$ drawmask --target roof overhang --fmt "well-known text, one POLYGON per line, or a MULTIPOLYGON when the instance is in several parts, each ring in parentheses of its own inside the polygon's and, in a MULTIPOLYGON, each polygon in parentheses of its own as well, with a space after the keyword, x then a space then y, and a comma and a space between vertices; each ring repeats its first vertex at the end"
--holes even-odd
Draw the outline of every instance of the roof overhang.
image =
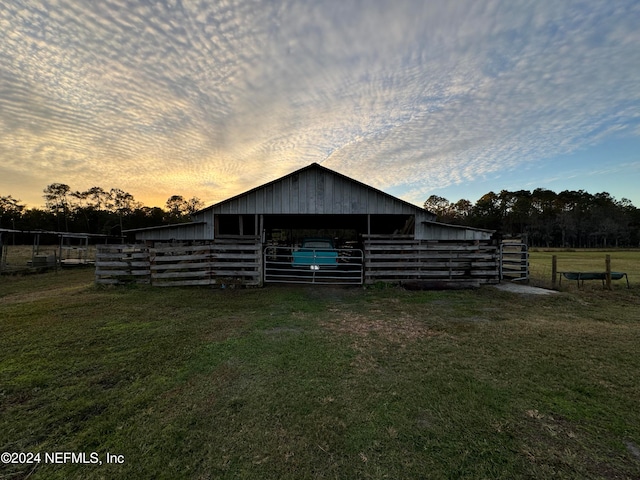
POLYGON ((87 237, 112 238, 116 238, 119 236, 115 235, 99 234, 85 233, 49 231, 47 230, 19 230, 5 229, 0 229, 0 233, 10 233, 33 234, 39 234, 54 235, 61 236, 69 238, 83 238, 87 237))
POLYGON ((305 171, 315 169, 331 174, 375 192, 388 198, 393 201, 406 205, 410 209, 419 212, 423 211, 435 218, 435 214, 423 208, 394 196, 388 193, 357 180, 323 166, 318 163, 313 163, 304 167, 285 175, 241 193, 204 208, 192 214, 197 215, 207 211, 216 210, 221 206, 225 204, 236 200, 241 197, 248 195, 256 191, 270 186, 289 177, 292 177, 305 171))
POLYGON ((203 225, 207 223, 203 221, 197 222, 189 222, 174 224, 157 226, 153 227, 149 227, 133 229, 123 230, 123 233, 131 233, 147 231, 167 230, 184 228, 196 225, 203 225))
POLYGON ((455 229, 467 230, 483 232, 488 233, 495 233, 497 230, 483 229, 462 225, 458 225, 432 221, 425 220, 420 223, 429 224, 437 226, 450 228, 455 229))

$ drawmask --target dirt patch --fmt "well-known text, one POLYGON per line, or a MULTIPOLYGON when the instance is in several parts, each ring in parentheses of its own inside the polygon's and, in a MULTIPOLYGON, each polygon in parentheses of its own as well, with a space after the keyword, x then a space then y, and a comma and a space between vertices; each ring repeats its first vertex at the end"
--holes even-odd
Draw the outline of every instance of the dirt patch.
POLYGON ((335 320, 324 323, 324 326, 335 332, 362 337, 374 335, 394 343, 402 343, 420 338, 429 337, 440 334, 409 318, 390 320, 377 319, 355 314, 346 314, 335 320))
POLYGON ((395 344, 402 344, 424 338, 432 337, 442 333, 433 330, 412 318, 406 315, 393 318, 379 318, 352 313, 341 312, 337 309, 330 309, 336 314, 336 318, 323 323, 324 327, 332 331, 342 334, 355 336, 360 338, 375 337, 382 339, 395 344))
POLYGON ((625 445, 630 454, 637 460, 640 461, 640 448, 632 442, 630 441, 624 441, 625 445))
POLYGON ((497 289, 513 293, 529 295, 551 295, 559 293, 557 291, 551 290, 521 284, 509 283, 502 283, 494 286, 497 289))
POLYGON ((524 424, 525 428, 519 434, 523 440, 521 451, 531 463, 536 465, 540 472, 555 472, 564 468, 568 465, 577 472, 577 477, 588 478, 603 478, 610 479, 637 478, 636 474, 637 468, 631 457, 638 458, 630 446, 635 447, 631 442, 624 442, 630 457, 608 448, 601 450, 602 435, 608 436, 606 443, 615 443, 615 439, 604 432, 599 432, 598 437, 594 439, 594 434, 583 426, 566 418, 561 415, 544 413, 533 409, 525 412, 527 420, 524 424), (593 451, 601 452, 600 458, 594 458, 593 451))
POLYGON ((59 287, 49 288, 33 292, 33 291, 22 293, 14 293, 6 295, 2 297, 2 302, 7 305, 12 304, 29 303, 51 298, 63 298, 70 295, 75 295, 87 290, 92 285, 75 285, 73 286, 59 287))
POLYGON ((274 336, 278 336, 286 334, 298 334, 303 333, 304 329, 300 327, 292 327, 279 326, 271 328, 262 331, 265 335, 274 336))
POLYGON ((391 350, 404 349, 408 345, 420 339, 431 338, 445 333, 433 330, 406 314, 401 313, 392 317, 380 317, 380 310, 372 309, 367 315, 350 312, 342 312, 337 307, 329 310, 335 315, 334 319, 321 323, 323 327, 338 334, 351 337, 351 348, 357 353, 352 363, 353 368, 360 373, 366 373, 374 371, 380 368, 380 360, 389 355, 391 350))

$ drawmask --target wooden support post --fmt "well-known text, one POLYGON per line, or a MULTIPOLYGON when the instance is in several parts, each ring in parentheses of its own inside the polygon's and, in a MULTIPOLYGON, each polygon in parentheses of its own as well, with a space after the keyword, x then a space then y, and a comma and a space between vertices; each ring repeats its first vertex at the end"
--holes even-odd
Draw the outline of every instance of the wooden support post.
POLYGON ((0 232, 0 273, 4 270, 6 259, 5 251, 5 247, 2 241, 2 232, 0 232))
POLYGON ((606 286, 607 290, 611 290, 611 257, 608 253, 606 256, 605 262, 606 270, 606 286))
POLYGON ((259 218, 259 224, 258 231, 260 232, 261 242, 263 245, 266 241, 266 232, 264 228, 264 215, 260 213, 259 218))
POLYGON ((553 254, 552 259, 552 288, 555 289, 557 285, 557 256, 553 254))

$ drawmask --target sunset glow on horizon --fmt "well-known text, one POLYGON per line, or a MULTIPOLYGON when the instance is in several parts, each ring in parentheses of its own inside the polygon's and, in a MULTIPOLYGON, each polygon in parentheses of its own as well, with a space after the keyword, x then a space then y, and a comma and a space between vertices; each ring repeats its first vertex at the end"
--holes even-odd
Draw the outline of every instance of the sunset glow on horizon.
POLYGON ((11 195, 32 207, 43 206, 42 189, 55 181, 81 191, 94 186, 123 189, 147 206, 162 206, 170 195, 197 196, 208 206, 315 162, 420 206, 430 194, 474 201, 488 191, 531 189, 606 191, 640 206, 640 4, 635 0, 577 2, 445 1, 300 2, 294 1, 106 1, 45 0, 8 2, 0 8, 0 195, 11 195))

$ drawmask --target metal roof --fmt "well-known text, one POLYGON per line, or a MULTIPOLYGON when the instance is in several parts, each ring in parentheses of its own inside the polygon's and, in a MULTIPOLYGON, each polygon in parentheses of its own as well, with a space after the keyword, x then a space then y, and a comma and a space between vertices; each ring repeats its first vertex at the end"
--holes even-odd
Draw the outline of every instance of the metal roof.
POLYGON ((191 226, 201 224, 207 224, 203 221, 198 222, 186 222, 173 224, 156 226, 131 229, 123 230, 122 233, 138 232, 149 231, 154 230, 152 231, 163 229, 167 229, 182 228, 186 226, 191 226))

